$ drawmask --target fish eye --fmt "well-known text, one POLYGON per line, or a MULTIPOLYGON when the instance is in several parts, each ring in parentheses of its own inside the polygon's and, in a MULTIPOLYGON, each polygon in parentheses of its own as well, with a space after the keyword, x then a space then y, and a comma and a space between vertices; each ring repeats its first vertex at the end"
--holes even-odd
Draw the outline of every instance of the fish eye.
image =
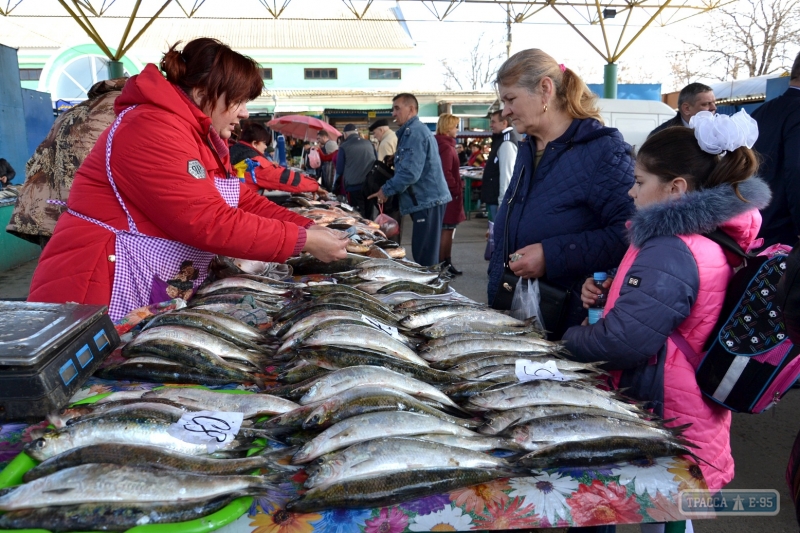
POLYGON ((41 438, 36 441, 35 440, 34 446, 39 449, 45 448, 47 443, 46 443, 45 439, 41 438))

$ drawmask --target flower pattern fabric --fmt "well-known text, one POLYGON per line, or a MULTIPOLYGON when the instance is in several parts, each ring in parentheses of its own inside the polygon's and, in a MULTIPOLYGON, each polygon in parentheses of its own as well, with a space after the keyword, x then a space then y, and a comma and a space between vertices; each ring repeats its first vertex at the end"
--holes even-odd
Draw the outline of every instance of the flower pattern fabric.
POLYGON ((558 518, 565 519, 569 516, 569 508, 565 500, 573 493, 578 490, 579 483, 570 477, 542 472, 538 475, 533 477, 511 479, 509 482, 512 488, 509 496, 522 498, 527 503, 533 505, 537 512, 551 525, 557 524, 558 518))

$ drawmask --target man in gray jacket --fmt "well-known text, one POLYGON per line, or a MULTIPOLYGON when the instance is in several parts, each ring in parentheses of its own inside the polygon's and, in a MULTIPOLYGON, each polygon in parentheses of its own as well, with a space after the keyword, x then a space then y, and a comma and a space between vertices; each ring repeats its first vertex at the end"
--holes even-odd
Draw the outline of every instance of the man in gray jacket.
POLYGON ((360 136, 355 125, 347 124, 344 129, 344 135, 345 139, 340 146, 336 164, 336 171, 339 179, 343 180, 344 188, 352 206, 366 218, 370 218, 371 214, 368 201, 362 190, 365 179, 377 158, 377 154, 371 142, 360 136))
POLYGON ((442 222, 446 205, 452 199, 446 184, 436 141, 432 133, 418 118, 418 101, 412 94, 402 93, 393 98, 392 115, 396 123, 401 126, 397 132, 398 143, 394 161, 395 165, 394 177, 385 183, 381 190, 368 198, 377 198, 379 203, 385 203, 388 197, 399 194, 401 215, 411 215, 413 224, 412 251, 414 261, 425 266, 430 266, 438 263, 438 259, 442 222))

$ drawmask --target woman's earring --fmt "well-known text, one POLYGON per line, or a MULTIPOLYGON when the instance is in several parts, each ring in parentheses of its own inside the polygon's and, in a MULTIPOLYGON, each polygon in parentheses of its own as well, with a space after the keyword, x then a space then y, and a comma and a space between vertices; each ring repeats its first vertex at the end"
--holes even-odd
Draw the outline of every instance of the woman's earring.
POLYGON ((548 108, 548 105, 546 104, 544 104, 543 108, 543 112, 547 112, 548 108))

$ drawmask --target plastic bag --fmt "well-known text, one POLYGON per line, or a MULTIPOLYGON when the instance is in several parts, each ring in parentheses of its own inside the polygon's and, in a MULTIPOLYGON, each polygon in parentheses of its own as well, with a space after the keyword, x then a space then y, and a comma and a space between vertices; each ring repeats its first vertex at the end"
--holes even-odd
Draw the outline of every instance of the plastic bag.
POLYGON ((382 232, 388 237, 392 237, 398 234, 400 230, 398 222, 393 218, 383 213, 383 203, 378 203, 380 214, 376 217, 375 222, 379 224, 382 232))
POLYGON ((321 164, 321 160, 318 150, 313 149, 308 152, 308 158, 309 166, 314 169, 320 168, 321 164))
POLYGON ((540 327, 544 327, 541 317, 539 304, 540 300, 540 295, 538 279, 520 279, 516 285, 509 314, 513 317, 519 320, 526 320, 532 317, 536 318, 536 320, 540 327))
POLYGON ((484 254, 484 259, 488 261, 491 260, 492 255, 494 251, 495 246, 494 235, 494 224, 491 220, 488 223, 488 236, 484 254))

